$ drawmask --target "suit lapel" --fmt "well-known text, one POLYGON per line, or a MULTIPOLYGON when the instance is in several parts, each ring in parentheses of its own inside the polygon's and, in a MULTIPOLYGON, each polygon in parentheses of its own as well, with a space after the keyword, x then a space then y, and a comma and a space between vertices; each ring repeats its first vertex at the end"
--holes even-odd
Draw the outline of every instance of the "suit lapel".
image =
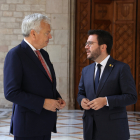
POLYGON ((48 75, 45 70, 40 61, 35 54, 28 44, 23 40, 21 43, 21 46, 26 54, 26 56, 27 54, 29 58, 32 59, 33 62, 36 63, 36 64, 40 69, 47 77, 50 81, 51 83, 51 81, 48 75))
MULTIPOLYGON (((43 57, 49 68, 51 73, 52 78, 54 81, 54 70, 52 65, 49 60, 48 56, 44 53, 43 49, 40 50, 40 51, 43 57)), ((49 79, 50 79, 50 78, 49 77, 49 79)))
POLYGON ((90 75, 88 78, 88 82, 90 86, 91 84, 90 89, 92 92, 92 94, 89 95, 89 100, 93 100, 95 97, 95 93, 94 90, 95 92, 94 87, 94 78, 95 68, 95 64, 94 62, 91 66, 91 68, 89 70, 88 75, 90 75), (93 93, 93 92, 94 92, 94 93, 93 93))
POLYGON ((101 78, 99 84, 96 95, 96 97, 100 94, 100 90, 101 91, 103 87, 111 72, 115 65, 114 64, 114 59, 111 57, 110 57, 106 65, 101 78))

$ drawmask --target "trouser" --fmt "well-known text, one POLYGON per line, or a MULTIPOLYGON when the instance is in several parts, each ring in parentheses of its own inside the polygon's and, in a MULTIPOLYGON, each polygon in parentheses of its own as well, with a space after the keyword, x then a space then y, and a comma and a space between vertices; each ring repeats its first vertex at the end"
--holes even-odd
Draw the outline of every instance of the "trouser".
POLYGON ((51 140, 51 134, 49 135, 42 136, 28 137, 20 137, 14 136, 14 140, 51 140))

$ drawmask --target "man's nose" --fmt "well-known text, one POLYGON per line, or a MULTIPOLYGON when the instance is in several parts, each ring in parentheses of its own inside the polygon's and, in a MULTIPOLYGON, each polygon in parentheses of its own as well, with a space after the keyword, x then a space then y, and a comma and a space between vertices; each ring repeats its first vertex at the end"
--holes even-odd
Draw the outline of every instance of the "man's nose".
POLYGON ((49 39, 53 38, 52 37, 51 33, 50 35, 49 33, 49 39))
POLYGON ((88 49, 89 47, 89 45, 87 43, 85 46, 85 49, 88 49))

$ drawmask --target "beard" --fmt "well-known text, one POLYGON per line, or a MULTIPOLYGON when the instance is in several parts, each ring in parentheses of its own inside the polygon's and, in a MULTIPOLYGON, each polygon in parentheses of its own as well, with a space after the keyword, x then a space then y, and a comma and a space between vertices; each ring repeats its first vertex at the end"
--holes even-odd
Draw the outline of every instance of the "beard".
POLYGON ((89 53, 90 53, 87 57, 87 58, 93 61, 95 61, 101 54, 100 47, 97 48, 97 49, 91 52, 90 50, 89 53))

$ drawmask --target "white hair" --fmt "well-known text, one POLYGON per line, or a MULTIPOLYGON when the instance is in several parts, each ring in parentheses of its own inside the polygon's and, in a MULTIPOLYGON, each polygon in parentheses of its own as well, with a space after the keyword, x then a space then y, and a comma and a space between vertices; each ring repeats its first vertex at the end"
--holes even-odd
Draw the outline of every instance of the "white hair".
POLYGON ((27 16, 26 15, 22 22, 22 26, 21 27, 23 36, 26 37, 28 37, 30 35, 30 31, 33 30, 34 30, 39 33, 40 29, 41 31, 40 24, 40 23, 42 20, 47 23, 50 24, 50 19, 46 16, 39 13, 35 13, 27 16))

